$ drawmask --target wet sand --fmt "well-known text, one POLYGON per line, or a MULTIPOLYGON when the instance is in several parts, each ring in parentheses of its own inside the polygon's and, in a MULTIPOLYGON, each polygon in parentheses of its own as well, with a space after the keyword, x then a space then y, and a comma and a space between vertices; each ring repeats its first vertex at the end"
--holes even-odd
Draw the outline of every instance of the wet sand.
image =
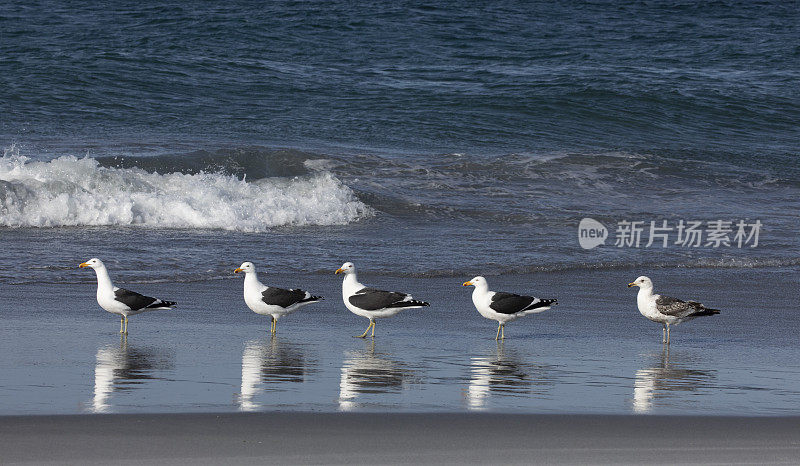
POLYGON ((157 462, 163 464, 261 464, 314 463, 318 464, 391 463, 594 463, 722 463, 731 464, 800 463, 800 417, 726 417, 458 414, 258 413, 254 414, 168 414, 29 416, 0 416, 0 463, 136 464, 157 462))
MULTIPOLYGON (((242 280, 132 284, 130 288, 180 302, 174 311, 149 313, 132 317, 127 339, 118 335, 119 321, 96 305, 96 284, 24 284, 0 287, 2 318, 0 336, 0 415, 52 415, 129 413, 296 412, 452 412, 542 414, 606 414, 776 416, 797 415, 800 404, 800 350, 795 329, 800 326, 796 293, 773 293, 774 289, 798 289, 796 275, 781 269, 657 271, 664 280, 663 289, 679 297, 698 297, 724 312, 712 318, 698 319, 673 329, 671 349, 661 344, 661 328, 638 314, 635 292, 625 286, 638 274, 626 269, 605 272, 579 271, 493 277, 500 290, 544 290, 561 301, 553 310, 508 324, 505 342, 494 341, 496 324, 477 314, 461 277, 405 278, 402 287, 436 303, 429 308, 411 310, 378 322, 375 340, 354 339, 367 327, 367 320, 347 312, 341 301, 341 279, 332 274, 269 276, 277 284, 312 284, 311 290, 329 298, 281 320, 277 337, 270 337, 268 320, 251 312, 242 301, 242 280), (769 302, 770 309, 749 306, 769 302)), ((395 277, 371 276, 364 281, 386 289, 399 285, 395 277)))

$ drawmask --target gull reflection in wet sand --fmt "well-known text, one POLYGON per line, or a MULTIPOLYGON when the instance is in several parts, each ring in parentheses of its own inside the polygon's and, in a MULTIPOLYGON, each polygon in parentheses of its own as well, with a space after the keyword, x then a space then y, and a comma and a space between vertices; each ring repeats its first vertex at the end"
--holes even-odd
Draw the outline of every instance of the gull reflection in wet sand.
POLYGON ((545 394, 553 384, 547 367, 543 366, 521 363, 517 357, 514 351, 506 351, 505 344, 502 340, 497 342, 496 351, 492 351, 491 355, 471 358, 470 365, 470 379, 467 394, 468 408, 472 410, 484 409, 491 394, 509 395, 513 396, 534 393, 545 394))
POLYGON ((269 340, 254 339, 247 342, 242 357, 242 364, 241 387, 238 400, 241 411, 252 411, 260 409, 262 405, 255 400, 255 396, 264 390, 263 384, 275 384, 272 389, 277 390, 286 389, 280 385, 286 383, 301 383, 305 381, 312 365, 306 358, 300 347, 280 340, 278 336, 271 336, 269 340))
POLYGON ((653 354, 649 356, 654 359, 654 365, 636 371, 634 385, 633 410, 638 413, 646 413, 651 412, 656 402, 660 399, 664 400, 680 392, 694 392, 707 385, 714 375, 714 371, 706 371, 683 368, 678 362, 670 360, 669 346, 664 345, 660 354, 653 354))
POLYGON ((386 354, 376 353, 374 340, 366 342, 365 350, 345 352, 345 358, 342 365, 341 372, 339 400, 339 409, 345 411, 359 407, 356 401, 360 394, 375 394, 395 392, 400 392, 411 380, 413 373, 400 362, 388 358, 386 354))
POLYGON ((97 413, 107 412, 111 409, 110 398, 114 391, 121 391, 134 389, 150 380, 159 379, 154 375, 154 371, 168 370, 174 367, 171 355, 160 353, 151 349, 137 349, 128 344, 127 336, 122 335, 118 345, 114 344, 98 348, 96 355, 93 401, 91 411, 97 413))

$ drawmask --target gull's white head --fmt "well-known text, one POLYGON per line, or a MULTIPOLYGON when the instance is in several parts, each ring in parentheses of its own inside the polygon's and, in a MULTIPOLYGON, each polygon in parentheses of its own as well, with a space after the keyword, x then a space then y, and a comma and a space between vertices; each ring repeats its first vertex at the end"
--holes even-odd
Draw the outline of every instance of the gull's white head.
POLYGON ((652 290, 653 284, 650 278, 646 276, 640 276, 634 281, 628 284, 628 287, 638 286, 638 287, 647 289, 648 288, 652 290))
POLYGON ((242 263, 239 267, 234 270, 234 273, 238 273, 242 272, 249 273, 254 273, 255 271, 255 266, 252 262, 248 262, 250 261, 242 263))
POLYGON ((96 269, 100 268, 104 266, 103 262, 99 259, 97 258, 93 258, 89 260, 80 264, 79 263, 79 268, 90 267, 94 269, 96 269))
POLYGON ((481 276, 477 276, 472 279, 463 283, 462 286, 474 286, 478 287, 481 286, 487 286, 488 288, 488 284, 485 278, 481 276))
POLYGON ((340 268, 335 271, 335 274, 343 273, 346 274, 350 274, 355 273, 355 267, 353 263, 351 262, 345 262, 340 268))

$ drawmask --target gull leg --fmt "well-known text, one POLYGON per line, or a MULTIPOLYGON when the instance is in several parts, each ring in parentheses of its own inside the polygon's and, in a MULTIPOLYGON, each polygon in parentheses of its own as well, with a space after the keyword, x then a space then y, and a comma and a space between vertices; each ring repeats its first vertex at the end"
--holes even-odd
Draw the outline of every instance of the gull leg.
POLYGON ((128 334, 127 329, 128 321, 128 317, 126 316, 124 316, 124 330, 123 334, 126 335, 128 334))
POLYGON ((504 340, 504 323, 501 327, 501 340, 504 340))
POLYGON ((121 315, 120 318, 120 329, 119 333, 122 334, 123 334, 123 326, 124 316, 121 315))
POLYGON ((499 340, 501 328, 502 324, 498 321, 498 325, 497 334, 495 339, 496 341, 499 340))
POLYGON ((667 328, 666 324, 663 324, 662 333, 662 343, 667 343, 667 335, 666 337, 667 328))
POLYGON ((276 320, 272 315, 271 318, 271 330, 270 328, 271 334, 275 334, 276 332, 276 320))
POLYGON ((371 320, 369 325, 363 334, 358 336, 354 336, 357 338, 365 338, 367 335, 371 327, 372 328, 374 324, 374 321, 371 320))
POLYGON ((371 335, 372 338, 374 338, 375 334, 375 321, 371 321, 372 330, 371 335))
POLYGON ((666 324, 667 338, 666 342, 668 346, 670 343, 670 329, 669 324, 666 324))

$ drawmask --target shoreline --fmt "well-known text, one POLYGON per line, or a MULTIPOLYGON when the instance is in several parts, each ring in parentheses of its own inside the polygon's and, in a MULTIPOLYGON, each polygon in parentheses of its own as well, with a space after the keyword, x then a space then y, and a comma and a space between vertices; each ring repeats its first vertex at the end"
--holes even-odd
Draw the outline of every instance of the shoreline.
MULTIPOLYGON (((661 343, 661 328, 638 314, 634 293, 624 285, 634 279, 629 272, 523 275, 497 278, 498 288, 510 291, 543 290, 561 302, 550 311, 508 325, 504 342, 495 341, 496 324, 478 315, 465 288, 449 279, 405 279, 399 288, 437 303, 435 307, 405 312, 378 324, 375 340, 352 339, 367 326, 366 320, 349 313, 340 301, 340 280, 322 280, 309 290, 331 298, 286 317, 274 339, 269 333, 269 320, 250 311, 242 301, 240 282, 206 282, 179 286, 162 282, 133 289, 180 302, 174 311, 148 313, 131 318, 128 338, 120 338, 118 321, 95 303, 96 285, 27 285, 0 289, 4 306, 0 366, 5 376, 0 384, 0 415, 111 413, 196 413, 286 410, 294 412, 445 412, 700 415, 798 415, 800 370, 786 362, 798 360, 796 299, 792 293, 769 294, 771 290, 796 284, 794 275, 745 271, 722 271, 701 278, 685 272, 663 276, 663 289, 677 297, 698 297, 724 314, 691 322, 676 329, 669 350, 661 343), (769 303, 769 312, 749 307, 747 303, 769 303)), ((306 285, 305 277, 288 273, 269 278, 279 285, 306 285)), ((390 289, 398 285, 394 279, 379 276, 369 284, 390 289)))
POLYGON ((203 464, 326 463, 541 463, 795 463, 800 462, 800 416, 770 417, 710 416, 507 414, 441 413, 275 413, 50 415, 0 416, 0 462, 5 463, 36 463, 129 464, 156 461, 160 464, 203 464))

